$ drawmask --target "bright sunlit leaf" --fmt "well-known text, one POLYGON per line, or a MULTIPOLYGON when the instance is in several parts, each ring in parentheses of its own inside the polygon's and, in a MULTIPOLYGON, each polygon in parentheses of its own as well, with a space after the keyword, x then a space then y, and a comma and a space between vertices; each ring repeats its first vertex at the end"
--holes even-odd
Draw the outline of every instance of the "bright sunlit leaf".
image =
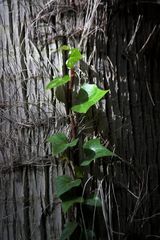
POLYGON ((70 69, 74 67, 74 66, 78 61, 76 57, 70 57, 66 62, 66 66, 70 69))
POLYGON ((83 58, 83 56, 78 48, 73 48, 71 49, 70 49, 69 53, 69 57, 67 61, 66 60, 66 65, 69 69, 73 68, 76 63, 83 58))
POLYGON ((69 53, 69 57, 75 57, 80 60, 82 57, 82 55, 79 49, 77 48, 74 48, 70 49, 69 53))
POLYGON ((97 103, 98 101, 102 99, 105 94, 109 92, 109 90, 102 90, 98 88, 95 84, 84 84, 81 88, 79 92, 78 98, 79 102, 79 104, 72 107, 72 110, 75 112, 82 113, 86 113, 90 107, 97 103))
POLYGON ((50 82, 49 83, 46 88, 46 89, 50 89, 63 85, 69 81, 70 81, 70 76, 68 75, 63 76, 65 77, 59 77, 55 78, 50 82))
POLYGON ((86 166, 88 165, 93 161, 98 158, 103 157, 115 156, 115 154, 101 144, 99 139, 92 139, 90 140, 83 145, 83 148, 86 156, 86 160, 84 160, 81 164, 81 166, 86 166))

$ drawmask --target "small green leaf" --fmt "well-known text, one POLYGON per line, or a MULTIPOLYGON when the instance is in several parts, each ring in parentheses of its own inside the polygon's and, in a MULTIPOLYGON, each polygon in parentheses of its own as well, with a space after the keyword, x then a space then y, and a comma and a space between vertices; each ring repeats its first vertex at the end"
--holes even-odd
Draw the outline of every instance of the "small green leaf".
POLYGON ((69 53, 69 57, 67 61, 66 60, 66 65, 69 69, 73 68, 76 63, 83 58, 83 57, 79 49, 75 48, 71 48, 73 49, 70 49, 69 53))
POLYGON ((78 225, 76 222, 67 222, 69 223, 65 224, 64 229, 61 235, 60 240, 69 240, 71 235, 73 234, 78 225))
POLYGON ((60 50, 69 51, 71 49, 70 46, 66 45, 62 45, 60 48, 60 50))
POLYGON ((95 84, 84 84, 81 88, 79 92, 78 99, 79 100, 79 104, 72 107, 72 110, 75 112, 82 113, 86 113, 90 107, 97 103, 108 91, 109 93, 109 90, 102 90, 98 88, 95 84))
POLYGON ((52 152, 53 156, 59 154, 63 152, 68 148, 70 147, 74 147, 77 144, 78 140, 79 139, 75 139, 70 142, 68 142, 68 140, 66 136, 64 135, 66 134, 60 133, 56 134, 55 134, 49 137, 48 140, 52 145, 52 152))
POLYGON ((70 81, 70 79, 69 75, 65 75, 64 77, 59 77, 55 78, 47 85, 46 89, 50 89, 63 85, 69 81, 70 81))
POLYGON ((75 57, 80 60, 82 57, 82 55, 79 49, 77 48, 74 48, 70 49, 69 53, 69 57, 75 57))
POLYGON ((62 202, 62 208, 64 212, 64 213, 68 213, 67 212, 71 206, 72 207, 74 204, 79 203, 83 203, 83 201, 84 201, 82 197, 78 197, 76 198, 75 198, 65 201, 62 202))
POLYGON ((101 157, 114 156, 115 156, 115 154, 101 144, 99 139, 92 139, 90 140, 83 145, 84 151, 86 156, 86 160, 84 160, 81 164, 81 166, 86 166, 88 165, 94 160, 101 157))
POLYGON ((70 57, 66 62, 66 66, 70 69, 74 67, 74 66, 78 61, 76 57, 70 57))
POLYGON ((101 207, 102 205, 100 198, 96 195, 92 196, 94 197, 89 198, 84 201, 84 204, 95 207, 101 207))
POLYGON ((65 175, 61 176, 58 176, 56 179, 56 191, 57 197, 59 197, 70 190, 75 187, 78 187, 81 183, 81 179, 78 179, 74 180, 70 177, 65 175))

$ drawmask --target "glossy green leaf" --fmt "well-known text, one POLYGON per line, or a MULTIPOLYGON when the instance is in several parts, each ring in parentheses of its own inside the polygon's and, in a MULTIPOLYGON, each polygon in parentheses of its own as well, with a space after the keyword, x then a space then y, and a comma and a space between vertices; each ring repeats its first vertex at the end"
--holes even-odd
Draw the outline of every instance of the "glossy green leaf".
POLYGON ((76 222, 69 222, 65 224, 64 229, 61 235, 60 240, 69 240, 71 235, 73 234, 78 225, 76 222))
POLYGON ((74 180, 70 177, 65 175, 61 176, 58 176, 56 179, 56 191, 57 197, 59 197, 70 190, 75 187, 78 187, 81 183, 81 179, 78 179, 74 180))
POLYGON ((89 198, 84 201, 84 204, 95 207, 101 207, 102 205, 100 198, 96 195, 92 196, 94 197, 89 198))
POLYGON ((109 90, 102 90, 98 88, 95 84, 84 84, 81 88, 78 96, 79 104, 72 107, 72 110, 75 112, 82 113, 86 113, 90 107, 97 103, 108 91, 109 93, 109 90))
POLYGON ((80 60, 82 57, 82 55, 79 49, 77 48, 74 48, 70 49, 69 53, 69 57, 75 57, 80 60))
POLYGON ((68 148, 70 147, 74 147, 77 144, 78 140, 79 139, 75 139, 70 142, 68 142, 68 140, 66 136, 64 135, 66 134, 60 133, 56 134, 55 134, 49 137, 48 140, 52 145, 52 154, 55 155, 59 154, 63 152, 68 148))
POLYGON ((69 69, 73 68, 76 63, 83 58, 83 57, 79 49, 75 48, 71 48, 73 49, 70 49, 69 53, 69 57, 67 61, 66 60, 66 65, 69 69))
POLYGON ((84 151, 86 156, 86 160, 84 160, 81 164, 81 166, 86 166, 88 165, 94 160, 101 157, 114 156, 115 156, 115 154, 101 144, 99 139, 92 139, 90 140, 83 145, 84 151))
POLYGON ((69 75, 65 75, 64 77, 59 77, 55 78, 47 85, 46 89, 50 89, 63 85, 69 81, 70 81, 70 79, 69 75))
POLYGON ((66 45, 62 45, 60 48, 60 50, 69 51, 71 49, 70 46, 66 45))
POLYGON ((82 197, 78 197, 76 198, 75 198, 65 201, 62 202, 62 208, 65 214, 66 212, 67 214, 67 212, 74 204, 79 203, 83 203, 83 201, 84 201, 82 197))
POLYGON ((74 67, 74 66, 78 61, 76 57, 70 57, 66 62, 66 66, 70 69, 74 67))

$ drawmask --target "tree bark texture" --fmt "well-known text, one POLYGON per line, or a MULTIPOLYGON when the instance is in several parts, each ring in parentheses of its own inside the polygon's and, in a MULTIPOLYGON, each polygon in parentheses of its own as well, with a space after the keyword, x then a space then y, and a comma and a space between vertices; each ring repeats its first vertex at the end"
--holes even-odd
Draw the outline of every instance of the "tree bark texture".
POLYGON ((0 73, 0 166, 0 239, 4 240, 33 239, 41 240, 58 239, 61 233, 63 222, 60 203, 55 194, 55 176, 70 172, 55 158, 51 157, 51 150, 46 138, 51 134, 60 131, 69 131, 65 114, 65 107, 56 100, 54 91, 46 91, 45 86, 53 77, 65 72, 61 67, 65 60, 65 56, 56 50, 65 43, 80 47, 85 55, 85 61, 80 64, 87 79, 91 83, 96 82, 101 88, 110 89, 110 94, 104 98, 98 106, 98 110, 93 109, 90 119, 95 134, 99 134, 107 145, 121 157, 98 162, 101 171, 97 172, 94 165, 91 173, 97 175, 99 182, 104 181, 100 193, 103 200, 103 211, 99 213, 96 220, 98 239, 123 239, 128 233, 143 233, 148 237, 155 235, 160 235, 159 223, 160 219, 160 194, 159 183, 160 165, 159 161, 160 155, 160 84, 159 77, 160 73, 159 62, 160 58, 159 29, 159 20, 158 16, 159 4, 152 4, 147 1, 129 4, 124 1, 62 1, 54 0, 50 1, 42 0, 1 0, 0 5, 1 32, 0 41, 1 64, 0 73))

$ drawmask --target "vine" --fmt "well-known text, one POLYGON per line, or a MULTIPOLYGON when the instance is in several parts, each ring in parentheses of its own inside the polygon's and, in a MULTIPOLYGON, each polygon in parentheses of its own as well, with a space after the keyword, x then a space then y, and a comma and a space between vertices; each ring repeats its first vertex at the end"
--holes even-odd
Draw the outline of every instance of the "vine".
POLYGON ((73 89, 75 85, 75 79, 76 73, 75 66, 83 57, 80 50, 77 48, 72 48, 67 45, 63 45, 60 49, 68 52, 68 57, 66 64, 69 74, 67 75, 56 77, 47 85, 46 89, 52 89, 66 84, 66 104, 67 102, 66 113, 70 126, 70 136, 67 136, 63 133, 57 133, 49 137, 48 141, 52 146, 52 156, 58 156, 60 160, 65 157, 72 174, 72 176, 64 175, 56 177, 56 195, 62 200, 62 208, 65 215, 72 210, 72 218, 65 225, 60 240, 68 239, 79 236, 79 239, 85 239, 94 238, 95 234, 93 229, 88 229, 86 228, 82 210, 82 206, 101 207, 101 201, 95 190, 86 194, 84 192, 87 174, 88 168, 92 163, 98 159, 115 155, 114 153, 101 144, 100 139, 95 137, 91 139, 85 138, 83 144, 79 143, 80 135, 78 132, 77 115, 80 114, 86 114, 88 110, 105 96, 109 91, 98 88, 96 84, 84 83, 76 93, 73 102, 73 89), (72 103, 76 101, 76 105, 72 103))

